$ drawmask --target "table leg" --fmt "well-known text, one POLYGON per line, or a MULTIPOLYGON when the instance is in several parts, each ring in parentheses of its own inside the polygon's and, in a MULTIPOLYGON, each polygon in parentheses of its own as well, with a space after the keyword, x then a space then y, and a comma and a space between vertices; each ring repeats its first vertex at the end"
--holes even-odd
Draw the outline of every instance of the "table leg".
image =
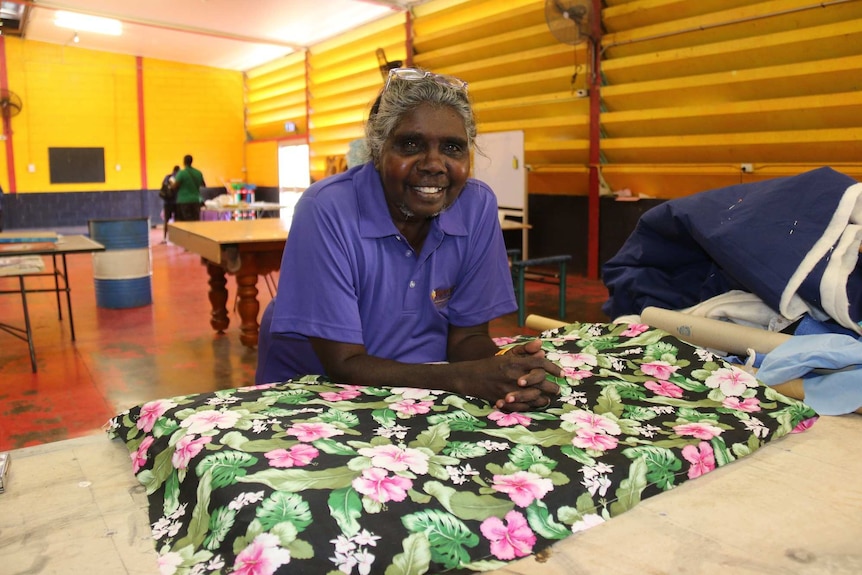
POLYGON ((226 306, 228 296, 226 286, 227 281, 225 270, 220 266, 206 261, 207 270, 209 275, 209 281, 210 289, 208 294, 211 305, 211 316, 210 325, 219 333, 223 333, 229 324, 229 319, 226 306))
POLYGON ((26 297, 26 290, 24 280, 24 275, 19 276, 19 284, 21 292, 25 322, 25 327, 31 362, 32 373, 37 373, 37 365, 31 325, 29 315, 28 305, 26 297))
MULTIPOLYGON (((67 267, 66 255, 64 252, 61 257, 62 263, 62 273, 64 289, 66 296, 67 311, 68 311, 71 338, 72 342, 76 340, 73 314, 71 300, 71 289, 69 283, 69 279, 67 267)), ((57 274, 56 261, 54 262, 55 280, 57 289, 59 289, 59 284, 57 274)), ((58 292, 58 311, 61 307, 59 301, 59 290, 58 292)), ((62 319, 62 315, 60 312, 60 319, 62 319)))
POLYGON ((259 301, 257 300, 258 290, 256 286, 258 275, 256 271, 250 272, 245 272, 241 271, 236 277, 238 287, 237 290, 239 300, 237 305, 241 320, 241 331, 240 340, 242 344, 248 347, 256 347, 258 343, 259 327, 257 320, 260 307, 259 301))

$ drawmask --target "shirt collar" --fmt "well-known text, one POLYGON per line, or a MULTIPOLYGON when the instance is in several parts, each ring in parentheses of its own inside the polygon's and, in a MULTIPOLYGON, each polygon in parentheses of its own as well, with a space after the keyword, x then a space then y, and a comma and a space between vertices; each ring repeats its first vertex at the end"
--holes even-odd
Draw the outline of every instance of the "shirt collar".
MULTIPOLYGON (((389 213, 379 173, 370 161, 359 168, 353 176, 353 186, 358 205, 360 236, 366 238, 377 238, 398 235, 399 233, 389 213)), ((460 198, 467 192, 471 184, 470 180, 456 202, 434 220, 433 226, 439 226, 442 232, 448 235, 459 236, 467 236, 467 228, 462 209, 460 198)))

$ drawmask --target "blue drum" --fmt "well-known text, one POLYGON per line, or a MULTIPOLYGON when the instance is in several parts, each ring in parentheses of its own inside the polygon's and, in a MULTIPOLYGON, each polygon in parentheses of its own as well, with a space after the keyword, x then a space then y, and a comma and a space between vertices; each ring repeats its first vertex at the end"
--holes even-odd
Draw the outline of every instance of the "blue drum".
POLYGON ((151 281, 152 271, 149 238, 150 218, 131 218, 127 219, 93 220, 88 221, 90 238, 104 245, 106 251, 93 254, 93 268, 97 306, 112 309, 120 309, 144 306, 152 304, 152 288, 151 281))

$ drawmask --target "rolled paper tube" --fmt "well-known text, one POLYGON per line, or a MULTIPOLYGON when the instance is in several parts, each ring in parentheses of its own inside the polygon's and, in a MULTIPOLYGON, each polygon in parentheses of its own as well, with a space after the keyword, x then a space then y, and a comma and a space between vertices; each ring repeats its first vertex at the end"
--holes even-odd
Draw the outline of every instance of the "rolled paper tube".
POLYGON ((529 314, 525 319, 525 323, 526 327, 539 331, 544 331, 558 328, 567 325, 567 323, 562 321, 534 314, 529 314))
POLYGON ((749 348, 761 354, 768 353, 789 339, 791 335, 735 324, 728 322, 696 316, 680 312, 653 307, 646 307, 641 314, 641 319, 645 324, 667 331, 682 340, 703 347, 718 350, 731 354, 747 356, 749 348))

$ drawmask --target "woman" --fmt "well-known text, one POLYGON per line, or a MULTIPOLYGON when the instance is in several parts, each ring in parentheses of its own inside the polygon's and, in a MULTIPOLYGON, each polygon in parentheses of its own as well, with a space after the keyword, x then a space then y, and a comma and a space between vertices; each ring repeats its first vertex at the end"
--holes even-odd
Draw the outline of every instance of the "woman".
POLYGON ((439 389, 483 398, 504 410, 521 411, 547 407, 559 390, 546 374, 561 375, 558 367, 545 359, 538 340, 522 345, 501 356, 489 335, 488 322, 517 309, 493 192, 484 183, 468 178, 476 128, 465 81, 416 69, 394 69, 374 104, 366 126, 368 162, 310 186, 298 203, 283 258, 276 302, 264 315, 257 382, 280 381, 303 374, 327 374, 333 381, 358 385, 393 386, 439 389))

